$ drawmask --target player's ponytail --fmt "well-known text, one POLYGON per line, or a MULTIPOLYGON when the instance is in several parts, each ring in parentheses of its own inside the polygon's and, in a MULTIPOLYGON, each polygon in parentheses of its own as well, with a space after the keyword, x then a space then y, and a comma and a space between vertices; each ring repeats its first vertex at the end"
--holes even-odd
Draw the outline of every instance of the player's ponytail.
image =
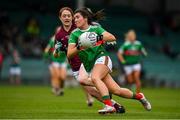
POLYGON ((105 18, 105 14, 104 9, 102 9, 100 10, 95 13, 93 13, 93 17, 92 15, 94 21, 104 20, 105 18))
POLYGON ((85 8, 78 9, 74 12, 76 13, 80 13, 83 17, 88 19, 88 24, 92 24, 92 22, 102 20, 106 19, 105 18, 105 16, 104 9, 100 10, 95 13, 92 12, 91 9, 84 7, 85 8))

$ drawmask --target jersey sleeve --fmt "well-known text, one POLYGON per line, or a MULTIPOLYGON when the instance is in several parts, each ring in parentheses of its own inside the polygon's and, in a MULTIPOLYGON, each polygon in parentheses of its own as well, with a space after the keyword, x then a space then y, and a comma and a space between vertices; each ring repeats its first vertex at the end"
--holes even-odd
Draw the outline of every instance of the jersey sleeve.
POLYGON ((97 30, 98 34, 101 34, 99 35, 103 34, 103 32, 107 31, 100 26, 97 26, 97 30))
POLYGON ((118 51, 119 52, 122 54, 124 53, 125 45, 123 43, 122 47, 121 45, 118 51))
POLYGON ((53 48, 55 44, 54 40, 55 42, 54 37, 52 37, 49 42, 50 49, 51 48, 53 48))
POLYGON ((78 37, 74 34, 76 33, 71 33, 69 39, 68 44, 76 44, 78 40, 78 37))

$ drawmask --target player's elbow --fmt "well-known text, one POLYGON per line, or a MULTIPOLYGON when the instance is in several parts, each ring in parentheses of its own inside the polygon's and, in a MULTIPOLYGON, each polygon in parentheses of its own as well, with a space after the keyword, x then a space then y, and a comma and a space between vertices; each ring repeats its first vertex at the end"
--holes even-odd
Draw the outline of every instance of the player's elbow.
POLYGON ((116 41, 116 37, 113 35, 111 35, 111 39, 112 41, 116 41))

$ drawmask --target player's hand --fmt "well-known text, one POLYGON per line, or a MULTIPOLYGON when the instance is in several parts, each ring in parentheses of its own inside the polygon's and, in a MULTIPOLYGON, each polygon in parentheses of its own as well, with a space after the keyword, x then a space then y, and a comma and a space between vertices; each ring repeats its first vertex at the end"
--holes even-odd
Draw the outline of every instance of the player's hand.
POLYGON ((61 50, 62 44, 61 42, 57 42, 55 45, 55 50, 59 52, 61 50))
POLYGON ((82 45, 81 47, 81 42, 78 42, 76 46, 77 49, 79 50, 83 50, 82 45))
POLYGON ((124 65, 126 64, 126 61, 122 61, 121 64, 124 65))
POLYGON ((98 35, 96 39, 96 42, 104 40, 103 39, 103 35, 98 35))
POLYGON ((96 41, 96 46, 106 43, 105 42, 103 39, 103 35, 98 35, 96 41))
POLYGON ((112 45, 112 46, 116 45, 116 41, 111 41, 113 42, 106 42, 107 45, 112 45))

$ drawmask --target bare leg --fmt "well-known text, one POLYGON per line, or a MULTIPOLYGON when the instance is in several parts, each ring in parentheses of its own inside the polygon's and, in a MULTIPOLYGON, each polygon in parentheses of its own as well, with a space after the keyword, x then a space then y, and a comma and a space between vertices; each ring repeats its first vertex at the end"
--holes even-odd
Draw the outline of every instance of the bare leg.
POLYGON ((60 69, 59 67, 59 77, 60 91, 60 95, 63 95, 64 93, 64 89, 63 91, 64 87, 64 83, 67 76, 66 68, 65 67, 61 67, 60 69))
POLYGON ((133 92, 126 88, 121 88, 113 79, 110 75, 109 73, 104 79, 104 82, 108 88, 110 92, 119 96, 126 98, 133 98, 133 92))
POLYGON ((136 93, 140 93, 141 86, 140 75, 140 71, 134 71, 133 74, 134 72, 133 76, 134 74, 134 78, 136 86, 136 93))
POLYGON ((51 80, 52 90, 55 95, 56 95, 60 94, 58 92, 60 88, 59 83, 60 85, 59 81, 59 77, 58 79, 59 75, 58 76, 59 72, 59 69, 55 67, 52 66, 50 69, 51 76, 51 80))
POLYGON ((21 79, 20 75, 16 75, 15 77, 16 81, 16 85, 20 85, 21 83, 21 79))
POLYGON ((101 96, 107 96, 108 95, 109 97, 109 93, 108 89, 105 84, 102 80, 108 73, 109 72, 109 68, 105 65, 101 64, 96 64, 93 69, 92 72, 91 78, 94 84, 98 90, 100 92, 101 96))

